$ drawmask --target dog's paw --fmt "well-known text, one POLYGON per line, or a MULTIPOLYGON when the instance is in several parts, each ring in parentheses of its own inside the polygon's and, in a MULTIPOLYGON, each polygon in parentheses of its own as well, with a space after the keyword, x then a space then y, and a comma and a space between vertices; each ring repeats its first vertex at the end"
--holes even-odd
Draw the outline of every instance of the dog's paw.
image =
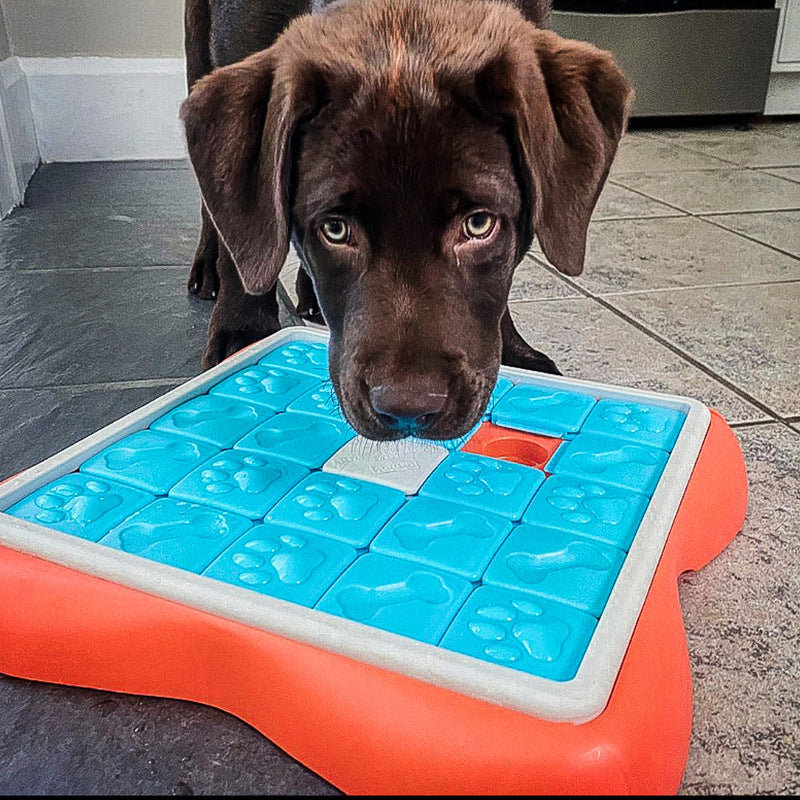
POLYGON ((213 253, 209 252, 209 248, 203 249, 199 247, 192 265, 187 283, 187 288, 190 293, 203 300, 215 300, 219 291, 219 278, 216 265, 217 257, 216 249, 213 253))
POLYGON ((244 348, 280 330, 280 325, 276 323, 274 329, 266 330, 243 329, 231 330, 224 328, 220 328, 210 331, 202 358, 202 366, 204 370, 215 366, 244 348))
POLYGON ((545 354, 527 346, 525 352, 520 352, 519 350, 511 351, 504 349, 502 359, 502 363, 505 365, 548 374, 558 375, 562 374, 552 359, 545 354))

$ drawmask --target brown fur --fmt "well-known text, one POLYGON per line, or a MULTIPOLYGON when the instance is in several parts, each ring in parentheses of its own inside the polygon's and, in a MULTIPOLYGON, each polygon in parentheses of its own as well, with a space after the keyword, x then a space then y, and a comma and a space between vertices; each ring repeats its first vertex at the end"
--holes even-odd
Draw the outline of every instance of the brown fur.
POLYGON ((257 338, 277 326, 273 286, 293 240, 331 333, 331 375, 346 416, 359 431, 373 438, 396 438, 412 430, 435 439, 463 435, 481 416, 501 361, 555 372, 554 364, 519 338, 508 313, 507 300, 513 272, 536 234, 549 261, 569 276, 581 273, 588 225, 625 126, 631 89, 608 53, 537 28, 508 3, 486 0, 352 0, 295 19, 270 48, 216 71, 196 84, 182 111, 189 150, 207 208, 223 243, 220 293, 209 337, 217 343, 206 355, 209 364, 248 337, 257 338), (485 243, 463 239, 461 218, 484 206, 498 215, 498 227, 485 243), (319 235, 320 221, 331 214, 349 219, 354 237, 348 246, 329 247, 319 235), (266 314, 256 296, 273 292, 266 314))

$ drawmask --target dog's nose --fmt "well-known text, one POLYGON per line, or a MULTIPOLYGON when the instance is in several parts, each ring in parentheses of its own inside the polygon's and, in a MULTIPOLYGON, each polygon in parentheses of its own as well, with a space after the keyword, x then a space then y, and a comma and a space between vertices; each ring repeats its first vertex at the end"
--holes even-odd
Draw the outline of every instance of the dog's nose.
POLYGON ((442 410, 447 399, 447 385, 445 381, 427 378, 382 383, 369 391, 371 404, 376 414, 382 423, 393 430, 403 430, 413 434, 431 426, 442 410))

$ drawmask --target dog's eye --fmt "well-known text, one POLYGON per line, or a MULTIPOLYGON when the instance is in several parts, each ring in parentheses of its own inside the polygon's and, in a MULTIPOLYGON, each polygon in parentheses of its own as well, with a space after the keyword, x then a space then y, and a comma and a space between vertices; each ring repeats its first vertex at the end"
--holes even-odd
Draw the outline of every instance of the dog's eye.
POLYGON ((348 224, 344 219, 338 218, 329 218, 324 221, 320 227, 323 237, 329 242, 335 244, 344 244, 350 239, 350 230, 348 224))
POLYGON ((493 229, 496 221, 496 217, 490 213, 485 211, 480 211, 470 215, 464 220, 463 227, 464 234, 469 238, 474 239, 482 239, 487 237, 493 229))

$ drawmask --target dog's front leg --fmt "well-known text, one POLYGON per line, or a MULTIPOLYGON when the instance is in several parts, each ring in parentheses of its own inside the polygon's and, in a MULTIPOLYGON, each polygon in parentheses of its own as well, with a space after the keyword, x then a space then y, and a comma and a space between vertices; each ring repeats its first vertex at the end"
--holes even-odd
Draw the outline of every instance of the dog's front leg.
POLYGON ((219 280, 217 268, 217 263, 219 256, 219 241, 217 232, 204 205, 201 210, 202 224, 201 233, 188 280, 188 290, 202 299, 211 300, 216 299, 219 289, 219 280))
POLYGON ((248 345, 278 331, 280 327, 278 306, 276 294, 277 283, 264 295, 250 295, 245 292, 239 275, 229 253, 221 243, 217 266, 220 282, 219 294, 210 319, 206 347, 202 359, 203 368, 208 369, 248 345))
POLYGON ((502 345, 501 363, 505 365, 557 375, 561 374, 553 361, 545 354, 532 348, 521 336, 514 325, 509 309, 507 307, 501 321, 502 345))

